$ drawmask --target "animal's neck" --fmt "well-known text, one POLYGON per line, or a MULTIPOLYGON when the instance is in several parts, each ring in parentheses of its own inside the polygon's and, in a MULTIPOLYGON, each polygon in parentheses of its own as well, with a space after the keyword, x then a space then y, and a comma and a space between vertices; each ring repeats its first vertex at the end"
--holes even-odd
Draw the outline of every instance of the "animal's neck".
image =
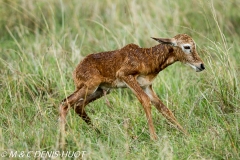
POLYGON ((177 61, 177 56, 175 50, 176 49, 172 46, 165 44, 160 44, 158 45, 154 47, 153 46, 153 50, 155 50, 155 55, 157 59, 158 71, 159 72, 167 67, 177 61))

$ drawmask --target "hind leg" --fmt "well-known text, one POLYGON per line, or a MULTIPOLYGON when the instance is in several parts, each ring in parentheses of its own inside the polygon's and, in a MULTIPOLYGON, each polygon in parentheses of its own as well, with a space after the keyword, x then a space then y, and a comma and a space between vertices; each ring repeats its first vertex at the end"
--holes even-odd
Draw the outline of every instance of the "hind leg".
POLYGON ((79 98, 84 96, 85 93, 86 95, 86 89, 87 88, 83 87, 82 88, 77 90, 65 99, 62 102, 59 108, 59 115, 60 113, 59 117, 60 133, 61 133, 60 140, 60 145, 62 149, 64 149, 65 143, 65 129, 66 117, 70 106, 72 106, 79 98))
POLYGON ((79 100, 83 99, 84 100, 90 95, 94 93, 97 89, 99 85, 101 82, 98 77, 98 79, 96 80, 92 79, 89 83, 86 82, 85 85, 77 90, 72 94, 65 99, 63 101, 59 108, 60 116, 59 118, 62 123, 65 123, 66 119, 66 116, 68 112, 70 105, 70 107, 75 105, 78 101, 79 100))
MULTIPOLYGON (((87 97, 86 98, 85 100, 81 99, 78 102, 74 109, 75 109, 75 112, 89 125, 91 125, 91 120, 87 114, 85 110, 85 106, 94 101, 100 98, 104 95, 104 91, 100 88, 98 88, 95 92, 87 97)), ((109 91, 105 94, 109 94, 110 93, 109 91)))
POLYGON ((72 94, 62 101, 62 103, 59 108, 59 114, 60 114, 59 118, 60 124, 59 122, 60 128, 61 137, 60 142, 61 147, 63 150, 65 143, 65 129, 66 117, 70 106, 72 106, 80 99, 81 99, 94 92, 95 88, 99 87, 97 86, 93 86, 89 88, 86 85, 81 88, 77 90, 72 94))
POLYGON ((69 107, 73 105, 77 101, 79 97, 84 96, 85 88, 86 87, 82 87, 82 88, 77 90, 69 96, 63 100, 59 108, 59 114, 60 114, 59 118, 60 122, 64 123, 64 125, 66 121, 66 117, 69 110, 69 107))

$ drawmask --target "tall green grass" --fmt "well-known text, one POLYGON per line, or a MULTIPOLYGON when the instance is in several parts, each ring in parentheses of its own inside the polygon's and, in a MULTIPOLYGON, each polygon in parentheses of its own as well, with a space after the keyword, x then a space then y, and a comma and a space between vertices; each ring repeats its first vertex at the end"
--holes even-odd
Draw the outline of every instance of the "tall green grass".
POLYGON ((142 106, 129 90, 115 90, 108 97, 113 108, 108 108, 103 98, 98 100, 87 107, 87 111, 92 119, 94 124, 102 133, 98 134, 93 128, 87 126, 72 110, 69 114, 67 120, 66 143, 65 150, 72 151, 86 151, 83 159, 239 159, 240 138, 239 134, 240 114, 239 66, 240 58, 239 54, 240 16, 238 0, 224 1, 219 0, 205 1, 198 0, 170 1, 164 0, 148 1, 104 0, 100 1, 66 0, 46 0, 36 1, 14 0, 0 0, 0 116, 0 153, 6 151, 48 151, 59 150, 58 107, 62 99, 74 91, 72 72, 80 60, 91 53, 118 49, 129 43, 134 43, 144 47, 149 47, 157 44, 149 38, 153 36, 158 37, 172 37, 179 33, 187 33, 195 39, 198 51, 205 63, 207 69, 200 73, 196 73, 190 68, 179 63, 174 64, 160 73, 154 84, 154 89, 164 103, 173 111, 180 122, 189 132, 190 136, 186 137, 176 130, 153 108, 152 113, 159 141, 151 141, 149 137, 147 122, 142 106))

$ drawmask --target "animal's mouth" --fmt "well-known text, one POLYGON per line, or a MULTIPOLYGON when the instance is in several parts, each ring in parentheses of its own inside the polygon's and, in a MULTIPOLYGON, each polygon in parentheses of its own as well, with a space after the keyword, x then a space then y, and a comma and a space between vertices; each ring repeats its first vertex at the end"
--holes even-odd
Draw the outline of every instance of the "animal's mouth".
POLYGON ((196 70, 195 68, 196 72, 200 72, 204 70, 204 69, 197 67, 196 66, 196 70))
POLYGON ((193 70, 194 68, 196 72, 200 72, 204 70, 205 68, 204 64, 203 63, 198 66, 193 65, 189 63, 186 63, 193 68, 193 70))

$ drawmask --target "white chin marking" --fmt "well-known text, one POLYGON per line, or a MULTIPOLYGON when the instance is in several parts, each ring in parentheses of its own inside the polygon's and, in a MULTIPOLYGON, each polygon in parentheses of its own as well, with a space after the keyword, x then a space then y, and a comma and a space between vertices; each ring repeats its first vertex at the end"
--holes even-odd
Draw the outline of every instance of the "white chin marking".
POLYGON ((197 71, 197 67, 189 63, 186 64, 190 66, 196 71, 197 71))

